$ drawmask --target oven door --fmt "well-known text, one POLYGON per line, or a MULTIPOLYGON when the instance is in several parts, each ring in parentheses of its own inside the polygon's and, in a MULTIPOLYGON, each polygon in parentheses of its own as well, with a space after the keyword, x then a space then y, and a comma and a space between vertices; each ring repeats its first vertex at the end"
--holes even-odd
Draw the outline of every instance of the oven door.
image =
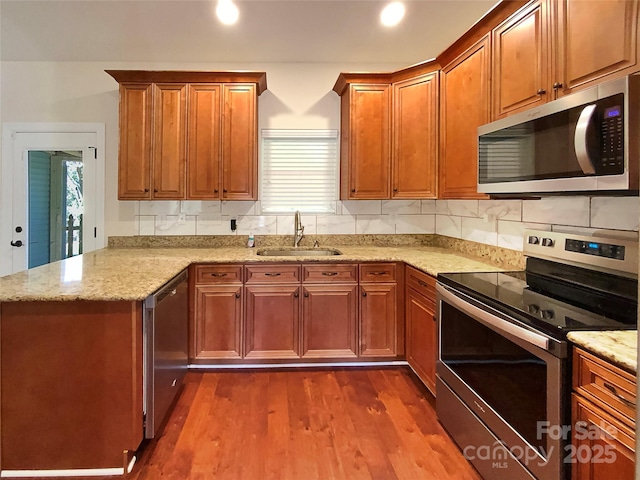
POLYGON ((568 424, 568 382, 566 344, 521 325, 506 315, 452 288, 438 284, 439 360, 437 366, 438 380, 436 402, 438 417, 467 457, 485 478, 498 479, 536 478, 554 480, 566 478, 566 469, 564 465, 565 447, 571 433, 557 434, 557 428, 568 424))

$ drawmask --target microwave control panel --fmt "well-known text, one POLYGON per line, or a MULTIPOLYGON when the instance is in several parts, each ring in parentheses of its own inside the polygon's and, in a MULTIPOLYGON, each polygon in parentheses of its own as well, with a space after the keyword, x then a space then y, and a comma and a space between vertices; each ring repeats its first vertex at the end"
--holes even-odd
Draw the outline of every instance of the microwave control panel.
POLYGON ((598 173, 607 175, 624 173, 624 135, 623 118, 624 116, 622 104, 618 104, 603 108, 600 121, 600 164, 597 168, 598 173))

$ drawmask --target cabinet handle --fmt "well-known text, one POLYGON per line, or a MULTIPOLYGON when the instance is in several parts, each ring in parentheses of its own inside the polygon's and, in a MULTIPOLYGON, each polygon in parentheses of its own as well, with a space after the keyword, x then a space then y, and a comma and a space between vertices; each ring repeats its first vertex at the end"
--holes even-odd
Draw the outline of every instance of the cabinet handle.
POLYGON ((322 275, 325 276, 334 276, 338 275, 338 272, 322 272, 322 275))
POLYGON ((235 298, 239 299, 240 298, 240 294, 238 291, 235 295, 235 298))
POLYGON ((389 273, 386 271, 378 271, 376 272, 370 272, 370 275, 380 276, 381 275, 385 275, 389 273))
POLYGON ((418 283, 423 287, 427 288, 428 286, 428 284, 422 280, 418 280, 418 283))
POLYGON ((610 391, 613 395, 625 404, 626 406, 634 408, 636 407, 636 403, 626 398, 617 392, 617 391, 616 387, 604 381, 603 385, 606 389, 610 391))
POLYGON ((281 275, 281 273, 277 272, 268 272, 263 275, 270 277, 276 277, 281 275))
POLYGON ((362 294, 363 297, 366 297, 367 295, 366 291, 365 293, 364 291, 362 294))
POLYGON ((554 90, 555 89, 558 89, 563 87, 563 83, 559 82, 555 82, 553 85, 554 90))
POLYGON ((539 89, 537 92, 538 95, 542 95, 546 93, 546 90, 544 89, 539 89))
POLYGON ((214 277, 223 277, 227 276, 227 273, 211 273, 210 275, 214 277))

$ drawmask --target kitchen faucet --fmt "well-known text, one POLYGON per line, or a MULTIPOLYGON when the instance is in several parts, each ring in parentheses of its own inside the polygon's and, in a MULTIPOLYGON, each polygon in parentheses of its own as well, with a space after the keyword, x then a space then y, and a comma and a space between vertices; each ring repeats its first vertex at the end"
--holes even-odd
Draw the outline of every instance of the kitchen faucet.
POLYGON ((294 247, 297 248, 302 238, 303 238, 304 226, 302 226, 300 218, 300 212, 296 210, 294 220, 294 247))

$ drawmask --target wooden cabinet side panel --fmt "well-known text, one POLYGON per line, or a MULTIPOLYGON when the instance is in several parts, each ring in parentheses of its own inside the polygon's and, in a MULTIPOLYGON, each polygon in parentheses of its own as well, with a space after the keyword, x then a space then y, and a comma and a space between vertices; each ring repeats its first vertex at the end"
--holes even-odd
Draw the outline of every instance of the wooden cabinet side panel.
POLYGON ((245 358, 256 359, 298 359, 300 350, 299 323, 300 300, 299 295, 300 285, 267 285, 263 286, 245 286, 246 298, 245 339, 245 358))
POLYGON ((498 119, 508 115, 546 102, 549 97, 547 93, 549 86, 549 62, 547 23, 546 2, 538 0, 493 30, 493 73, 492 78, 493 118, 498 119))
POLYGON ((360 284, 360 357, 396 357, 398 345, 397 332, 397 288, 395 284, 379 284, 360 284))
POLYGON ((477 127, 489 122, 489 73, 490 65, 489 36, 485 37, 451 63, 443 68, 441 76, 441 92, 439 188, 439 198, 488 198, 477 192, 477 127))
POLYGON ((198 360, 207 359, 238 359, 242 357, 241 342, 242 308, 242 284, 236 285, 200 285, 196 287, 195 296, 195 347, 194 358, 198 360))
POLYGON ((120 85, 119 132, 118 189, 118 198, 123 200, 128 199, 147 199, 151 197, 150 189, 151 181, 151 159, 152 151, 151 147, 152 129, 152 84, 127 84, 120 85))
POLYGON ((407 289, 406 307, 407 353, 407 361, 428 389, 435 395, 435 387, 436 373, 435 369, 437 357, 437 328, 435 318, 435 304, 411 289, 407 289))
POLYGON ((561 93, 567 94, 576 88, 597 80, 608 80, 602 77, 622 76, 637 70, 638 58, 638 6, 640 2, 636 0, 588 1, 563 0, 556 3, 558 8, 556 29, 558 41, 558 57, 557 64, 558 72, 555 80, 563 84, 561 93))
POLYGON ((334 358, 357 357, 357 285, 328 285, 324 285, 303 287, 302 327, 302 358, 334 358))
POLYGON ((257 99, 255 85, 249 84, 224 84, 223 89, 222 165, 223 169, 222 198, 230 200, 257 200, 257 99))
POLYGON ((350 85, 350 118, 349 175, 350 199, 382 199, 389 198, 390 178, 390 129, 391 89, 390 85, 350 85))
POLYGON ((155 84, 154 89, 154 139, 153 162, 153 199, 185 199, 186 144, 186 128, 187 124, 186 103, 187 88, 185 84, 155 84))
POLYGON ((143 439, 142 310, 139 302, 79 302, 18 302, 1 304, 1 327, 2 465, 3 470, 44 469, 123 468, 123 450, 135 451, 143 439))
POLYGON ((392 198, 436 198, 438 119, 438 74, 434 73, 394 84, 393 101, 394 105, 393 128, 392 198))
POLYGON ((199 85, 189 85, 188 96, 188 137, 187 160, 187 199, 220 199, 221 151, 220 137, 221 133, 221 86, 216 84, 209 84, 199 85))

